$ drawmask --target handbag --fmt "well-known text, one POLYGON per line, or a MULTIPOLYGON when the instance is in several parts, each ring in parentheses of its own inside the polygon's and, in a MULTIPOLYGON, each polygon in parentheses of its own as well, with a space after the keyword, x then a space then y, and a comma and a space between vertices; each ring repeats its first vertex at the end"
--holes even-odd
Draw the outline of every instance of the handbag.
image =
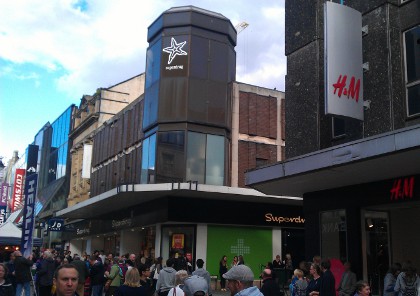
POLYGON ((105 284, 104 287, 104 288, 106 292, 109 288, 112 282, 112 279, 108 279, 105 284))

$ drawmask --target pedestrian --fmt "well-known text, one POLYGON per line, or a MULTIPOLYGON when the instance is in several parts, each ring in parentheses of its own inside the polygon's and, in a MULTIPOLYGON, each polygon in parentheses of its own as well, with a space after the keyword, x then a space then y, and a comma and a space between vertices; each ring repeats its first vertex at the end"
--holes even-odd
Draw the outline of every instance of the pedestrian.
POLYGON ((252 271, 248 266, 244 265, 239 265, 233 267, 227 272, 223 276, 228 282, 228 286, 231 296, 237 295, 238 296, 264 296, 257 287, 253 286, 254 279, 254 275, 252 271))
POLYGON ((25 296, 30 296, 30 283, 32 279, 31 270, 33 263, 32 259, 32 255, 31 255, 27 258, 23 257, 21 252, 19 251, 15 251, 14 254, 15 258, 14 262, 15 266, 15 274, 17 286, 16 291, 16 296, 21 296, 23 289, 25 292, 25 296))
POLYGON ((398 276, 395 284, 394 291, 398 292, 398 296, 414 296, 418 295, 417 292, 420 287, 420 280, 417 274, 416 275, 416 270, 411 261, 405 261, 402 266, 402 272, 398 276))
POLYGON ((360 281, 355 284, 356 290, 356 294, 353 296, 370 296, 370 287, 368 282, 366 281, 360 281))
POLYGON ((73 258, 72 264, 74 265, 78 272, 79 277, 78 280, 77 290, 76 291, 79 296, 84 296, 84 292, 85 284, 86 280, 89 275, 89 270, 85 262, 81 260, 80 256, 76 254, 75 254, 73 258))
POLYGON ((175 277, 175 287, 171 288, 168 293, 168 296, 184 296, 184 281, 187 277, 188 279, 188 272, 185 270, 180 270, 176 272, 175 277))
POLYGON ((276 255, 276 257, 273 261, 272 263, 272 267, 273 269, 276 268, 284 268, 284 265, 282 261, 281 262, 281 258, 280 255, 276 255))
POLYGON ((227 262, 227 256, 225 255, 223 255, 219 263, 219 271, 220 279, 221 291, 226 291, 226 281, 222 274, 224 274, 228 271, 227 262))
POLYGON ((56 269, 54 274, 53 283, 56 288, 54 296, 80 296, 76 292, 77 287, 78 283, 78 274, 77 270, 74 265, 70 264, 61 265, 56 269))
POLYGON ((138 269, 140 276, 140 284, 145 288, 147 296, 152 296, 153 292, 152 287, 152 281, 150 280, 151 270, 150 272, 150 267, 146 264, 140 263, 139 267, 138 265, 138 269))
POLYGON ((114 257, 116 258, 113 258, 113 263, 111 267, 110 272, 105 272, 105 276, 107 277, 107 280, 105 285, 106 289, 106 296, 114 296, 114 293, 117 288, 121 285, 122 270, 121 269, 118 265, 118 257, 114 257))
POLYGON ((307 296, 317 296, 319 295, 321 278, 321 270, 318 264, 312 263, 310 267, 310 271, 311 279, 309 283, 308 282, 307 292, 307 296))
POLYGON ((207 296, 208 294, 208 288, 207 281, 202 277, 195 275, 192 276, 187 278, 184 282, 184 288, 185 296, 207 296))
POLYGON ((302 270, 298 269, 297 268, 294 272, 295 276, 297 276, 297 279, 293 285, 293 292, 292 296, 306 296, 307 289, 308 285, 308 283, 304 277, 304 273, 302 270))
POLYGON ((170 289, 174 287, 175 287, 175 276, 176 270, 173 268, 175 263, 175 259, 171 258, 169 258, 166 262, 166 267, 164 268, 160 271, 156 286, 156 290, 159 296, 167 296, 170 289))
POLYGON ((15 296, 15 290, 12 284, 8 278, 7 276, 8 274, 8 270, 5 264, 4 263, 0 263, 0 295, 3 296, 15 296))
POLYGON ((198 259, 196 262, 197 269, 191 274, 203 277, 207 282, 208 287, 208 291, 207 292, 209 296, 213 294, 210 291, 210 279, 211 281, 210 273, 206 270, 204 268, 204 262, 202 259, 198 259))
POLYGON ((115 292, 115 296, 146 296, 146 293, 145 288, 140 285, 140 276, 139 272, 137 268, 133 267, 126 271, 125 280, 124 284, 117 288, 115 292))
POLYGON ((103 289, 104 285, 104 278, 105 280, 104 273, 105 273, 104 266, 100 258, 94 255, 90 258, 90 274, 91 286, 92 296, 102 296, 103 289))
POLYGON ((244 260, 243 255, 239 255, 238 258, 238 265, 244 265, 245 264, 244 260))
POLYGON ((337 291, 338 291, 339 296, 353 296, 356 288, 355 285, 357 281, 355 273, 351 271, 351 263, 349 262, 345 262, 344 267, 345 271, 342 275, 337 291))
POLYGON ((153 282, 153 290, 156 290, 156 286, 158 278, 159 278, 159 274, 162 268, 162 262, 163 258, 162 257, 158 257, 156 260, 156 262, 152 271, 151 278, 152 276, 153 282))
POLYGON ((233 259, 232 264, 231 262, 231 267, 238 265, 238 256, 234 256, 233 259))
POLYGON ((281 296, 280 290, 280 286, 279 285, 273 277, 272 274, 272 270, 270 269, 264 269, 263 273, 262 274, 262 280, 263 284, 260 290, 263 295, 266 296, 281 296))
POLYGON ((14 263, 15 257, 14 252, 13 251, 10 255, 10 258, 6 265, 8 272, 7 271, 7 276, 13 287, 16 292, 17 283, 16 285, 15 269, 15 265, 14 263))
POLYGON ((53 258, 53 254, 49 251, 48 250, 43 252, 43 259, 41 262, 39 271, 37 273, 37 280, 39 284, 39 296, 51 296, 51 289, 53 285, 53 280, 55 269, 55 262, 53 258))
POLYGON ((335 286, 335 280, 334 276, 330 270, 331 265, 330 260, 326 259, 323 259, 321 263, 321 269, 323 273, 321 279, 319 295, 322 296, 334 296, 336 295, 335 286))
POLYGON ((384 296, 395 296, 395 292, 394 289, 397 277, 401 271, 402 267, 400 263, 395 263, 393 264, 392 264, 384 278, 384 296))

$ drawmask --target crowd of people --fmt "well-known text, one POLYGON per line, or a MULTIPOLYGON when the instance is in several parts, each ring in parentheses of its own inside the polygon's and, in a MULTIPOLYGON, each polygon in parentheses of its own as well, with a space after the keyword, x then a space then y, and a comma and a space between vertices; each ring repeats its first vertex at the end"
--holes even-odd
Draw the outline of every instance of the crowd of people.
MULTIPOLYGON (((204 260, 197 259, 195 271, 184 256, 170 258, 163 264, 161 256, 155 260, 146 257, 136 258, 136 254, 127 254, 123 256, 106 255, 102 252, 96 251, 90 256, 83 254, 82 256, 68 252, 61 256, 55 250, 45 250, 39 257, 31 256, 25 259, 19 251, 15 251, 7 263, 0 263, 0 296, 31 296, 30 282, 34 281, 36 295, 43 296, 154 296, 211 296, 210 281, 210 273, 204 269, 204 260)), ((282 296, 282 285, 288 285, 290 296, 367 296, 371 294, 369 283, 365 281, 357 281, 356 273, 352 272, 350 262, 344 263, 344 271, 340 279, 336 279, 330 269, 332 265, 328 259, 321 260, 320 256, 315 256, 312 262, 303 262, 294 270, 290 254, 288 254, 283 262, 278 254, 272 262, 267 263, 260 276, 262 283, 260 288, 254 286, 254 273, 245 263, 243 256, 235 256, 230 264, 225 254, 220 260, 219 267, 221 291, 229 291, 231 296, 282 296), (291 276, 287 278, 288 272, 279 273, 279 271, 289 271, 291 276), (335 280, 339 281, 337 289, 335 280)), ((394 263, 384 278, 383 296, 417 296, 420 288, 420 280, 412 263, 408 261, 402 264, 394 263)))

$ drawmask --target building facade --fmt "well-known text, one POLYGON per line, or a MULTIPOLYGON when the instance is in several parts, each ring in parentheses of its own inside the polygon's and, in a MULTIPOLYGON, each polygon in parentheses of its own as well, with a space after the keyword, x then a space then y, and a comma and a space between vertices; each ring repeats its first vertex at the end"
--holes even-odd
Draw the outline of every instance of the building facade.
POLYGON ((90 176, 93 138, 98 128, 110 119, 116 114, 140 96, 144 91, 144 73, 136 76, 108 88, 100 88, 93 96, 84 95, 72 119, 72 125, 69 137, 72 144, 70 151, 71 155, 71 169, 69 195, 67 200, 69 207, 90 197, 90 176))
POLYGON ((302 196, 304 201, 306 257, 309 261, 316 253, 325 258, 335 258, 343 261, 350 260, 358 277, 370 281, 373 295, 382 295, 384 274, 391 263, 410 260, 418 267, 420 263, 420 258, 411 251, 418 245, 417 238, 411 234, 414 218, 419 213, 418 194, 416 187, 420 166, 412 160, 420 149, 419 134, 419 69, 420 1, 351 1, 344 3, 362 14, 363 35, 362 39, 364 71, 363 77, 364 121, 325 114, 324 47, 324 1, 313 2, 303 1, 286 1, 286 53, 288 60, 288 74, 286 80, 286 161, 248 173, 246 184, 267 194, 302 196))
POLYGON ((147 61, 144 94, 99 127, 93 136, 92 164, 90 186, 90 198, 60 211, 56 215, 67 219, 67 226, 74 230, 65 234, 66 245, 73 253, 90 252, 96 249, 122 254, 130 252, 147 256, 168 258, 183 253, 193 262, 199 258, 203 258, 212 274, 218 274, 218 262, 224 253, 231 260, 234 255, 244 255, 257 275, 260 265, 273 260, 273 255, 284 252, 293 246, 303 248, 303 218, 300 198, 265 195, 244 186, 246 170, 282 160, 284 153, 284 94, 281 92, 235 82, 235 58, 236 32, 230 21, 220 14, 191 6, 168 9, 149 27, 147 61))

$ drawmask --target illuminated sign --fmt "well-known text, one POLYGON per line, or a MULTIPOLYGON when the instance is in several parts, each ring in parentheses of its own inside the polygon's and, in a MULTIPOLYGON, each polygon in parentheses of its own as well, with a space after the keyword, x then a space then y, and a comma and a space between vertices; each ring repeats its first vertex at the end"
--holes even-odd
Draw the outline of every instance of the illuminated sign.
POLYGON ((363 97, 363 68, 362 45, 362 18, 361 13, 349 7, 329 1, 325 2, 324 19, 324 49, 325 61, 324 65, 325 69, 325 113, 330 114, 349 117, 361 120, 364 120, 363 97))
POLYGON ((300 217, 301 216, 294 217, 276 216, 275 216, 271 213, 266 213, 265 216, 265 221, 270 222, 274 222, 279 224, 286 223, 292 223, 303 224, 305 221, 305 219, 300 217))
POLYGON ((412 199, 414 195, 415 177, 405 177, 407 178, 402 178, 394 180, 393 185, 390 191, 390 200, 392 201, 408 199, 412 199))
POLYGON ((179 77, 186 76, 188 72, 188 51, 187 36, 177 36, 178 41, 173 37, 168 37, 163 39, 163 43, 162 56, 162 60, 167 62, 163 62, 161 66, 162 74, 163 77, 179 77))
POLYGON ((53 218, 48 220, 48 230, 53 231, 57 231, 59 232, 64 230, 64 221, 63 219, 53 218))

